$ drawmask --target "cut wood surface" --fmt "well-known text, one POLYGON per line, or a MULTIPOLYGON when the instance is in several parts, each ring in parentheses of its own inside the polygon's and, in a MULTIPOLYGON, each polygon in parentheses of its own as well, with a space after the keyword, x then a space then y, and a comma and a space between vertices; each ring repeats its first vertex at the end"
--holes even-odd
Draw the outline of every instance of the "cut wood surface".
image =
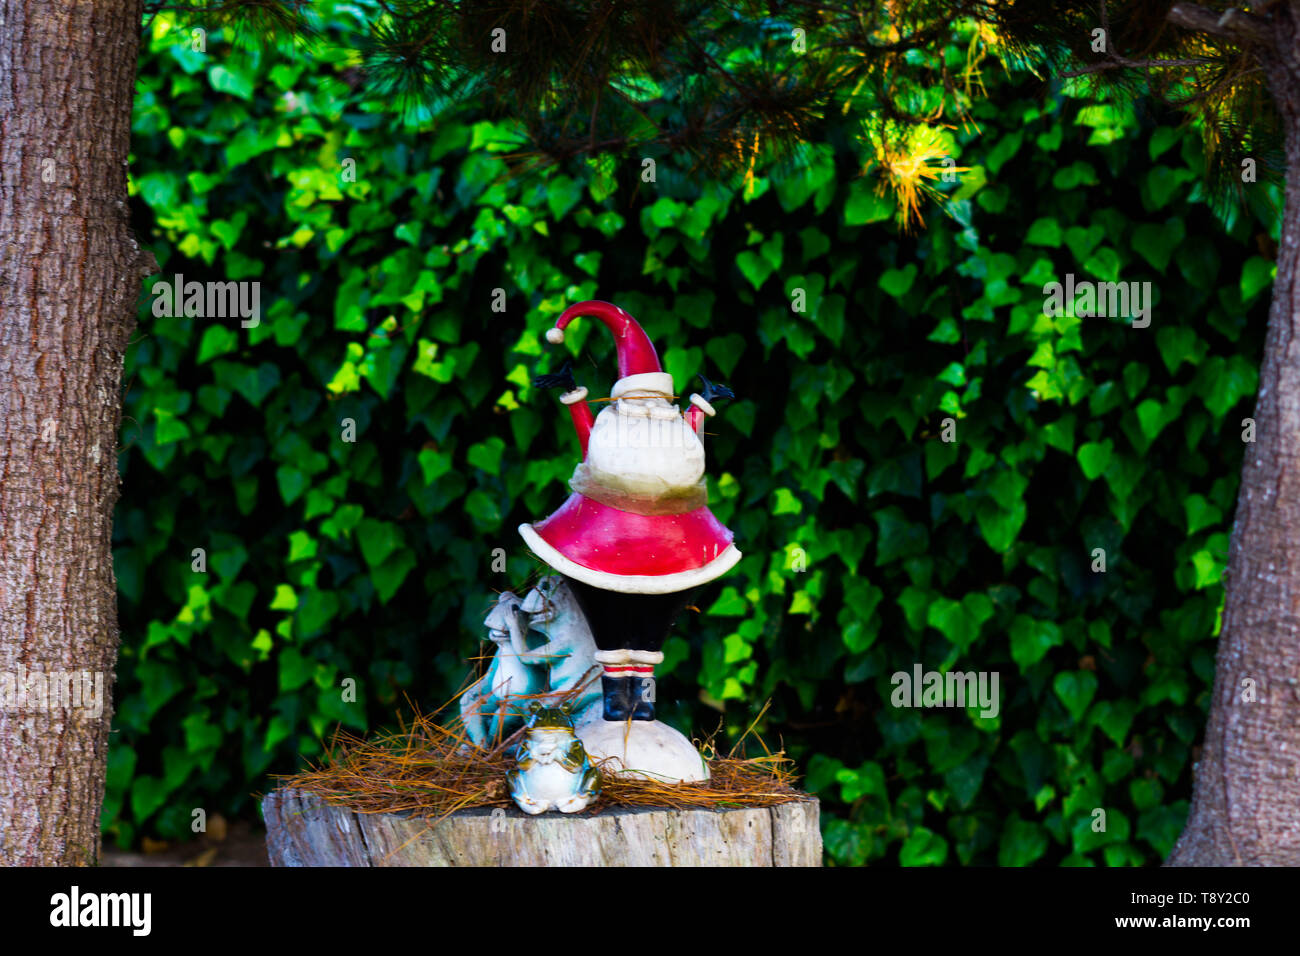
POLYGON ((463 810, 431 826, 424 818, 401 814, 363 814, 327 805, 315 794, 287 788, 265 796, 262 806, 267 828, 268 853, 272 866, 821 866, 822 858, 818 801, 812 797, 771 807, 724 809, 682 809, 610 808, 595 814, 527 816, 514 808, 463 810))

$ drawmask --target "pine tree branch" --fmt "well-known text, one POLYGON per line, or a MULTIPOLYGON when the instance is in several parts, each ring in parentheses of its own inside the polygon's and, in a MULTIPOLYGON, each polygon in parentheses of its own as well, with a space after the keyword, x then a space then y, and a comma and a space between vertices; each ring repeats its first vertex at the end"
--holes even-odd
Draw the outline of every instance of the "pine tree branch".
MULTIPOLYGON (((1198 57, 1171 59, 1153 59, 1137 60, 1128 58, 1107 49, 1108 61, 1060 73, 1061 78, 1068 78, 1121 68, 1136 69, 1169 68, 1201 65, 1216 62, 1213 58, 1198 57)), ((1109 47, 1112 41, 1108 7, 1108 0, 1100 0, 1099 11, 1103 42, 1109 47)))
POLYGON ((1196 4, 1178 2, 1171 7, 1166 18, 1169 23, 1187 29, 1231 40, 1244 46, 1253 45, 1273 46, 1275 42, 1273 33, 1262 19, 1232 8, 1220 15, 1196 4))
MULTIPOLYGON (((1164 100, 1170 106, 1179 109, 1183 109, 1195 106, 1211 99, 1220 93, 1220 84, 1216 84, 1182 98, 1168 98, 1164 100)), ((1237 82, 1245 77, 1264 72, 1264 67, 1257 66, 1231 77, 1231 82, 1237 82)))
POLYGON ((1201 65, 1218 62, 1212 58, 1199 57, 1179 59, 1161 59, 1133 60, 1113 54, 1111 59, 1105 62, 1059 73, 1060 78, 1068 78, 1095 73, 1112 69, 1144 69, 1182 67, 1201 65))

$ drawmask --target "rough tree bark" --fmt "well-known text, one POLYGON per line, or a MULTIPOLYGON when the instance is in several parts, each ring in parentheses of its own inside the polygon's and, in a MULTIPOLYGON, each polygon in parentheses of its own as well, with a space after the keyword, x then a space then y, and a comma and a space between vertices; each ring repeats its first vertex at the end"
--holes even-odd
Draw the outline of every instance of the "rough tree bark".
MULTIPOLYGON (((1168 18, 1177 25, 1230 36, 1255 54, 1266 75, 1285 125, 1287 168, 1286 202, 1256 410, 1256 443, 1247 445, 1231 542, 1224 609, 1211 708, 1188 822, 1167 863, 1176 866, 1249 865, 1300 865, 1300 623, 1300 377, 1300 162, 1300 1, 1277 6, 1268 29, 1250 15, 1221 16, 1187 4, 1174 5, 1168 18)), ((1225 431, 1224 441, 1237 440, 1232 431, 1225 431)))
POLYGON ((122 363, 143 278, 158 269, 152 256, 138 247, 128 225, 126 170, 143 0, 0 0, 0 730, 0 864, 88 865, 97 859, 111 704, 105 699, 101 713, 42 698, 31 674, 102 674, 104 695, 111 695, 118 639, 116 588, 111 556, 111 521, 119 483, 116 448, 121 409, 122 363))

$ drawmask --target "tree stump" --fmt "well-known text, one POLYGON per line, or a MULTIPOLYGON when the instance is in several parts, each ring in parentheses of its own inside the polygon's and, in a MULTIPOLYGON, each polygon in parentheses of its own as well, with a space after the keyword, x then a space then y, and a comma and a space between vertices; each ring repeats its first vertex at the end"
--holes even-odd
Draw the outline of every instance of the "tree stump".
POLYGON ((820 866, 822 854, 818 802, 814 797, 770 807, 726 809, 645 809, 609 808, 595 814, 527 816, 515 808, 462 810, 431 827, 425 819, 404 814, 364 814, 329 805, 312 793, 284 788, 268 794, 262 803, 270 862, 274 866, 820 866))

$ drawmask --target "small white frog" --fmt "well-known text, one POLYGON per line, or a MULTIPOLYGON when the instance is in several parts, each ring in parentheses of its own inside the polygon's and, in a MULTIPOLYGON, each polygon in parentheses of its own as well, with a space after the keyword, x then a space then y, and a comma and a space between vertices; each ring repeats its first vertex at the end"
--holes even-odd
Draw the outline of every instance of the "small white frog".
POLYGON ((580 811, 595 801, 600 791, 601 779, 599 771, 591 765, 581 741, 575 735, 571 717, 572 707, 567 702, 558 708, 544 707, 535 702, 529 706, 530 717, 516 759, 517 766, 507 774, 508 789, 522 812, 535 815, 553 809, 567 814, 580 811))

